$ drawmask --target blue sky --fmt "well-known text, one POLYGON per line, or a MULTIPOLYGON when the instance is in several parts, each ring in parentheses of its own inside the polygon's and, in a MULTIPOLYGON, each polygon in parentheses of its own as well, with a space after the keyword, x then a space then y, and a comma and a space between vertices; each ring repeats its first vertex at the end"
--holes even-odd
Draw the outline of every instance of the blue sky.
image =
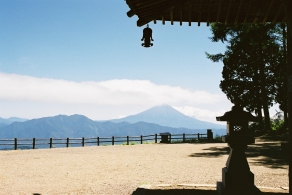
POLYGON ((212 43, 209 38, 212 34, 204 22, 199 28, 195 23, 190 26, 185 22, 181 27, 178 23, 162 25, 161 21, 149 24, 153 31, 154 46, 150 48, 141 47, 141 41, 143 28, 136 25, 137 17, 128 18, 126 13, 130 9, 123 0, 24 0, 0 0, 0 117, 5 118, 15 116, 29 119, 62 114, 82 114, 94 120, 102 120, 121 117, 138 113, 155 105, 167 104, 190 116, 207 121, 216 122, 215 117, 231 109, 231 104, 220 90, 219 85, 221 79, 222 63, 213 63, 205 57, 205 52, 214 53, 224 52, 225 46, 221 43, 212 43))

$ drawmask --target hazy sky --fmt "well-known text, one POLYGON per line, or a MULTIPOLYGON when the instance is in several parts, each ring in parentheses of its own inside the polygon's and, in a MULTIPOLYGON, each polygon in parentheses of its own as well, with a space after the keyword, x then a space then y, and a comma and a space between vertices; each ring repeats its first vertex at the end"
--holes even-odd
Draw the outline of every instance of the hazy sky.
MULTIPOLYGON (((167 104, 188 115, 206 121, 216 122, 215 117, 221 115, 233 106, 219 88, 219 84, 221 79, 222 63, 213 63, 206 58, 205 52, 214 53, 224 52, 226 46, 221 43, 212 43, 209 38, 211 34, 209 27, 203 22, 199 28, 195 22, 191 27, 185 22, 181 27, 178 23, 162 25, 161 21, 149 24, 153 31, 154 46, 150 48, 141 47, 141 41, 143 28, 136 25, 137 17, 128 18, 126 12, 130 10, 124 0, 0 0, 0 117, 5 118, 15 116, 29 119, 62 114, 81 114, 95 120, 101 120, 117 118, 138 113, 156 105, 167 104)), ((272 116, 275 109, 271 109, 272 116)))

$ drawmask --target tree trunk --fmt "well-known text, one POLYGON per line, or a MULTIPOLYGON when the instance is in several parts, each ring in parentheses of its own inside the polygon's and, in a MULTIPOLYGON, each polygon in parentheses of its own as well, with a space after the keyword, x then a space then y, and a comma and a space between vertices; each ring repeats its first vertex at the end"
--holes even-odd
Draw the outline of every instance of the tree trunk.
POLYGON ((285 78, 284 81, 284 90, 281 92, 284 93, 283 105, 284 109, 283 111, 284 113, 284 126, 285 128, 288 127, 288 111, 287 113, 288 105, 288 95, 287 91, 288 87, 287 82, 287 68, 288 64, 287 57, 287 46, 286 39, 287 41, 286 29, 286 25, 284 24, 282 25, 283 33, 283 61, 284 61, 283 65, 284 65, 282 73, 285 78))
POLYGON ((257 111, 257 113, 259 120, 258 124, 259 122, 259 129, 262 131, 264 131, 264 126, 262 113, 261 108, 261 104, 258 104, 257 111))
MULTIPOLYGON (((260 131, 264 131, 263 117, 262 114, 262 103, 260 94, 260 90, 258 77, 256 74, 256 76, 253 77, 253 82, 255 87, 256 99, 258 100, 257 102, 256 113, 259 119, 259 123, 258 121, 260 131)), ((256 67, 254 67, 254 72, 257 74, 258 74, 258 71, 256 67)))
POLYGON ((262 104, 264 113, 265 129, 266 132, 269 132, 271 129, 270 120, 269 109, 267 99, 266 85, 265 70, 265 63, 263 59, 262 42, 262 38, 260 34, 259 41, 259 62, 260 80, 260 84, 262 104))

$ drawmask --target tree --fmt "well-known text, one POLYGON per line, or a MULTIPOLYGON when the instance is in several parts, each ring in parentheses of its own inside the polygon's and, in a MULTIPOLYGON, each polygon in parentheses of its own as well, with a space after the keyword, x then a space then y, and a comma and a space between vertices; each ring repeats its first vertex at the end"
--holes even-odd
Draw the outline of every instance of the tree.
POLYGON ((277 71, 280 67, 282 58, 279 39, 279 25, 266 24, 226 25, 218 23, 219 24, 212 24, 211 29, 214 36, 210 38, 214 42, 220 41, 227 44, 227 49, 224 54, 219 53, 213 55, 206 53, 207 57, 214 62, 223 61, 224 64, 222 74, 223 79, 220 83, 220 88, 233 103, 236 98, 248 111, 257 113, 260 120, 260 126, 263 130, 264 125, 266 131, 270 131, 270 122, 269 107, 271 107, 275 101, 275 97, 280 84, 277 71), (265 124, 262 123, 262 108, 264 112, 264 118, 265 124))
POLYGON ((281 27, 282 33, 282 37, 278 38, 281 40, 282 44, 281 50, 282 52, 282 58, 281 63, 277 70, 276 71, 276 76, 278 79, 276 84, 277 88, 276 98, 276 102, 280 104, 279 107, 283 112, 284 114, 283 119, 284 117, 284 128, 287 127, 288 123, 288 104, 287 99, 288 101, 287 92, 287 87, 288 89, 287 82, 287 56, 287 31, 286 27, 287 28, 285 24, 282 24, 281 27))

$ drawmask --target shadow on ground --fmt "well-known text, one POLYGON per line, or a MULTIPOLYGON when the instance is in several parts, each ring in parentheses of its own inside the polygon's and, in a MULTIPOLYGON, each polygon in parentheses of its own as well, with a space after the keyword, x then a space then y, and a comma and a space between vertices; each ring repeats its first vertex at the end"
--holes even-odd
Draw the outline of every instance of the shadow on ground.
MULTIPOLYGON (((134 195, 217 195, 217 194, 216 190, 211 190, 193 189, 162 189, 150 189, 136 188, 138 189, 131 194, 134 195)), ((259 195, 257 194, 263 195, 282 195, 287 194, 289 193, 285 193, 267 192, 261 192, 259 193, 256 194, 259 195)))
MULTIPOLYGON (((251 146, 250 144, 246 150, 246 158, 251 159, 250 164, 252 164, 262 166, 266 166, 272 168, 282 168, 286 169, 288 164, 288 162, 283 156, 281 152, 281 147, 279 143, 257 143, 252 145, 251 146)), ((229 148, 226 143, 226 146, 218 147, 213 147, 205 148, 204 151, 206 152, 197 153, 193 153, 188 156, 190 157, 198 157, 211 158, 215 158, 224 155, 229 155, 230 151, 230 148, 229 148)))

